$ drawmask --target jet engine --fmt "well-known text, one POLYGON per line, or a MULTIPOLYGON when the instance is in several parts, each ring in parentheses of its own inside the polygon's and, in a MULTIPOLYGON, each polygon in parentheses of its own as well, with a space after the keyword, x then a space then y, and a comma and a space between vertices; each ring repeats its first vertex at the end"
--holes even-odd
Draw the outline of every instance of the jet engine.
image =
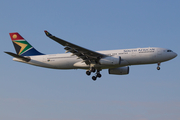
POLYGON ((100 64, 105 65, 120 65, 121 61, 121 57, 119 56, 109 56, 104 58, 103 58, 99 60, 100 64))
POLYGON ((122 75, 130 74, 129 73, 129 66, 124 66, 126 67, 122 67, 109 69, 109 74, 122 75))

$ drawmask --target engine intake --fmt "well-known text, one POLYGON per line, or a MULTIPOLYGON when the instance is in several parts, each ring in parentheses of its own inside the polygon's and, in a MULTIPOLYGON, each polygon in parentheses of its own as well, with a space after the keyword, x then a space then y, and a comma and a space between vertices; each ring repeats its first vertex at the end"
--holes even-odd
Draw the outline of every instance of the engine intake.
POLYGON ((126 67, 122 67, 109 69, 109 74, 122 75, 130 74, 129 73, 129 66, 124 66, 126 67))

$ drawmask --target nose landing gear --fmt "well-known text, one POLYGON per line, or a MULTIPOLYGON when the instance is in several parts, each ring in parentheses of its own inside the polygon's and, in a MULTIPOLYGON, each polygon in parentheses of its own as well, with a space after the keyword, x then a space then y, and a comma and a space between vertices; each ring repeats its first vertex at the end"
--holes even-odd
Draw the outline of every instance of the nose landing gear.
POLYGON ((157 66, 158 64, 157 69, 157 70, 161 70, 160 69, 159 65, 160 67, 160 62, 158 62, 157 66))

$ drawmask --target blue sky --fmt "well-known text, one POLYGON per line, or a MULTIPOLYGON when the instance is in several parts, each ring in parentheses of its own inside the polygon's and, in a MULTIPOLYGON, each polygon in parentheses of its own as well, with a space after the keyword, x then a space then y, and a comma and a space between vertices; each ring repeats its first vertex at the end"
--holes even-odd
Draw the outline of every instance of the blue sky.
POLYGON ((130 74, 123 76, 109 75, 106 69, 102 71, 102 78, 94 82, 86 75, 84 70, 56 70, 37 67, 24 64, 12 61, 12 57, 3 53, 3 51, 15 52, 15 51, 9 36, 9 32, 18 32, 31 44, 37 49, 43 53, 49 54, 60 53, 65 53, 63 47, 45 36, 43 31, 46 30, 59 37, 86 48, 97 51, 102 50, 133 48, 146 47, 160 47, 172 49, 179 55, 180 47, 179 48, 180 40, 180 14, 180 1, 176 0, 172 1, 166 0, 153 0, 149 1, 141 0, 93 0, 89 1, 77 0, 76 1, 70 0, 18 0, 14 1, 10 0, 5 0, 0 2, 0 13, 1 19, 0 30, 1 34, 0 36, 1 42, 0 47, 2 62, 1 60, 0 79, 0 119, 5 120, 93 120, 117 120, 121 119, 126 120, 180 120, 180 97, 179 93, 180 89, 180 72, 179 56, 172 60, 161 64, 161 71, 156 70, 156 64, 150 65, 130 66, 130 74))

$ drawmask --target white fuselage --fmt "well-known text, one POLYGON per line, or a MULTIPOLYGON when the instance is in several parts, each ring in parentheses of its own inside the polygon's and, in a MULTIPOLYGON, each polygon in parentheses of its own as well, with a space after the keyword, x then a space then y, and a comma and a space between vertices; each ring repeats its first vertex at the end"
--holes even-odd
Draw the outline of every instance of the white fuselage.
MULTIPOLYGON (((119 56, 121 57, 121 61, 120 65, 103 65, 97 64, 93 67, 97 67, 103 69, 111 68, 115 68, 119 67, 132 65, 149 64, 158 63, 170 60, 177 56, 177 54, 168 49, 152 47, 148 47, 150 48, 143 48, 127 49, 113 50, 101 51, 97 51, 97 52, 111 56, 119 56)), ((64 54, 52 54, 46 55, 28 56, 32 59, 29 62, 24 62, 32 65, 34 65, 48 68, 59 69, 89 69, 90 67, 90 66, 85 64, 82 59, 78 59, 78 57, 74 55, 71 54, 73 53, 66 53, 64 54)), ((13 58, 13 60, 21 62, 23 62, 25 61, 20 60, 16 58, 13 58)))

